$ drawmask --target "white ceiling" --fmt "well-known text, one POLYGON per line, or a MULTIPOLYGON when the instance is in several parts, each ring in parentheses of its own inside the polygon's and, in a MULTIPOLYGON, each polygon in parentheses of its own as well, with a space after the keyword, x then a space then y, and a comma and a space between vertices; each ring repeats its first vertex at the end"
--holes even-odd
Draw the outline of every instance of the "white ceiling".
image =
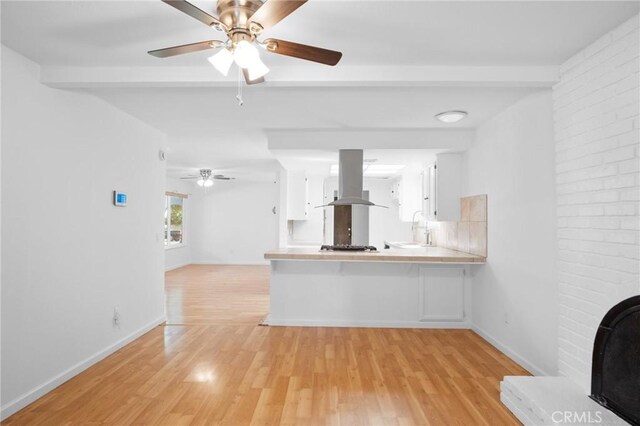
MULTIPOLYGON (((311 0, 264 35, 343 51, 342 65, 396 64, 415 65, 551 65, 560 63, 607 31, 639 11, 638 1, 390 1, 344 1, 311 0)), ((111 66, 206 65, 207 52, 202 52, 164 60, 148 56, 145 52, 149 50, 215 38, 223 35, 158 0, 148 1, 2 1, 2 43, 43 65, 111 66)), ((270 66, 305 62, 270 54, 265 63, 270 66)), ((193 1, 206 11, 215 11, 215 1, 193 1)))
MULTIPOLYGON (((468 110, 470 118, 448 128, 473 128, 536 89, 534 84, 467 84, 463 81, 447 87, 425 84, 412 87, 387 87, 362 80, 316 88, 304 80, 295 87, 257 86, 245 88, 243 108, 237 107, 234 87, 141 87, 144 83, 128 82, 106 88, 79 86, 170 135, 169 165, 174 175, 209 167, 236 175, 272 176, 274 157, 267 148, 268 129, 426 129, 445 126, 432 118, 436 113, 450 109, 468 110)), ((535 67, 557 65, 640 10, 639 1, 424 1, 312 0, 264 35, 343 51, 344 56, 336 71, 357 68, 373 71, 395 65, 421 75, 420 66, 452 67, 457 66, 474 75, 482 67, 535 67)), ((157 70, 211 69, 206 60, 210 53, 201 52, 163 60, 146 55, 147 50, 221 37, 219 33, 157 0, 135 1, 5 1, 0 1, 2 43, 46 67, 86 67, 101 76, 104 70, 144 71, 157 70)), ((303 66, 309 76, 325 66, 264 53, 265 63, 281 75, 288 65, 303 66)), ((192 1, 204 10, 214 11, 214 1, 192 1)))
MULTIPOLYGON (((232 171, 242 164, 250 164, 253 169, 272 161, 273 155, 268 151, 265 129, 372 129, 472 128, 512 104, 521 97, 538 89, 524 88, 448 88, 442 87, 400 88, 367 88, 345 87, 317 88, 292 88, 252 86, 244 89, 244 106, 239 107, 235 99, 236 91, 232 88, 180 88, 90 89, 93 93, 119 108, 170 135, 170 164, 177 169, 210 167, 232 171), (469 112, 468 118, 455 125, 447 125, 435 120, 434 114, 450 109, 462 109, 469 112)), ((390 139, 389 148, 393 147, 394 141, 390 139)))

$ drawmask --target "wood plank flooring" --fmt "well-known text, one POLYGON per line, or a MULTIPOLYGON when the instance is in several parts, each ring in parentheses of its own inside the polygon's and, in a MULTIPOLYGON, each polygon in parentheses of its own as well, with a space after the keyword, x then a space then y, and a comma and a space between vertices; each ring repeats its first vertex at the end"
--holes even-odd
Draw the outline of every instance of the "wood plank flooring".
POLYGON ((236 324, 255 325, 261 322, 267 314, 269 309, 269 266, 225 265, 190 265, 166 273, 165 285, 167 298, 167 324, 236 324))
MULTIPOLYGON (((182 281, 187 288, 181 294, 183 309, 173 320, 195 324, 158 327, 59 387, 3 423, 9 425, 126 424, 199 425, 479 425, 517 424, 517 420, 499 402, 499 382, 504 375, 523 375, 525 371, 470 330, 259 327, 253 319, 266 314, 261 297, 247 293, 247 304, 233 302, 213 309, 207 306, 207 297, 212 297, 211 303, 223 303, 225 299, 211 289, 236 280, 228 275, 241 274, 244 267, 192 266, 167 274, 167 291, 179 290, 182 281), (198 286, 188 279, 187 274, 200 280, 198 286), (204 306, 192 307, 190 300, 204 306), (227 306, 237 306, 237 312, 227 306)), ((266 290, 266 271, 243 271, 255 275, 263 285, 248 282, 238 285, 248 292, 266 290)), ((237 293, 232 298, 243 299, 237 293)))

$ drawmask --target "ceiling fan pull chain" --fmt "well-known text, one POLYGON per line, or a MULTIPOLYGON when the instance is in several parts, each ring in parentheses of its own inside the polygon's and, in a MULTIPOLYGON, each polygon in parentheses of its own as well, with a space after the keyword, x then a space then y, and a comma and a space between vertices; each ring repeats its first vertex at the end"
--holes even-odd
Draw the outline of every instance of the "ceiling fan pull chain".
POLYGON ((238 67, 238 92, 236 98, 238 101, 239 106, 242 107, 244 103, 242 96, 242 91, 243 85, 242 81, 243 77, 242 73, 242 69, 238 67))

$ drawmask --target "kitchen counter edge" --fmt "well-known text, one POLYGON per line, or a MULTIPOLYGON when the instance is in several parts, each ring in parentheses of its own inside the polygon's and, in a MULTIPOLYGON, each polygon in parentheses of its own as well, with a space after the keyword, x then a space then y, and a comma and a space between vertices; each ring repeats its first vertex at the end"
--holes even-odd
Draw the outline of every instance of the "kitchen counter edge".
POLYGON ((361 262, 384 262, 407 263, 439 263, 462 264, 485 264, 486 258, 481 256, 435 247, 427 249, 387 249, 376 252, 351 252, 321 251, 318 249, 295 249, 291 248, 270 250, 264 254, 264 259, 272 261, 338 261, 361 262))

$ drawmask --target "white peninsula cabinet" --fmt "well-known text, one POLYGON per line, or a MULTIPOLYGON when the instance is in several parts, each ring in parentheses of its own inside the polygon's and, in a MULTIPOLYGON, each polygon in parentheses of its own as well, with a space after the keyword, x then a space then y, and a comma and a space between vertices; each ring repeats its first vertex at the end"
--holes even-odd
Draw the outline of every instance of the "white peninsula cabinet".
POLYGON ((267 323, 273 326, 340 326, 363 327, 432 328, 469 328, 469 311, 471 279, 467 269, 481 266, 454 264, 412 264, 387 262, 326 261, 271 261, 270 312, 267 323))
POLYGON ((460 221, 460 200, 462 188, 462 159, 461 154, 455 153, 437 154, 435 163, 429 165, 422 174, 422 208, 428 221, 460 221))
POLYGON ((437 266, 428 268, 421 268, 420 275, 420 294, 419 298, 420 302, 419 314, 421 322, 442 322, 446 323, 457 322, 463 322, 466 318, 467 291, 465 291, 465 285, 466 269, 463 267, 447 267, 437 266))
POLYGON ((305 171, 291 171, 287 173, 287 220, 308 220, 310 204, 309 200, 308 181, 305 171))
POLYGON ((340 326, 363 327, 450 328, 469 328, 470 289, 475 271, 485 263, 484 257, 438 247, 415 249, 388 249, 377 252, 322 252, 315 248, 291 248, 275 249, 264 254, 271 264, 270 289, 270 312, 267 323, 273 326, 340 326))

